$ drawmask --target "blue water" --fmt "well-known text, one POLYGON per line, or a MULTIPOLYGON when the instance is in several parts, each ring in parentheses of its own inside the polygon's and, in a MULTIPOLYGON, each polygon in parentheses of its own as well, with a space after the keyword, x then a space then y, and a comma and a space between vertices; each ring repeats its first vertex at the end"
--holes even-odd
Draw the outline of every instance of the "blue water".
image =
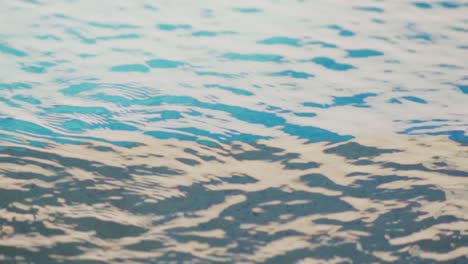
POLYGON ((466 263, 468 256, 468 88, 467 61, 468 5, 467 1, 272 1, 168 1, 14 0, 0 2, 0 203, 0 263, 408 263, 466 263))

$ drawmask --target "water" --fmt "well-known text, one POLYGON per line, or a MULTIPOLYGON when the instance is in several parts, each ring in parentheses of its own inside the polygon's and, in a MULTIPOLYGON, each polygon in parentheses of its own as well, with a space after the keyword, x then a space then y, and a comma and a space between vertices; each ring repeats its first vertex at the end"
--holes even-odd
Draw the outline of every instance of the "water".
POLYGON ((0 2, 0 256, 1 263, 389 263, 466 263, 468 248, 468 147, 467 5, 466 1, 291 1, 176 1, 6 0, 0 2))

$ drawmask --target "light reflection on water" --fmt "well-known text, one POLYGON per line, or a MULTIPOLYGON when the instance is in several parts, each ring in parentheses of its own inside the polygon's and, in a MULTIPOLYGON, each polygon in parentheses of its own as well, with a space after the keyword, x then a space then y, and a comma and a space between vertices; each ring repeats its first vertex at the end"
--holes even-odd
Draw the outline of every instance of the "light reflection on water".
POLYGON ((466 96, 466 2, 358 1, 165 1, 22 1, 1 2, 0 17, 9 23, 0 23, 0 261, 46 263, 63 262, 238 263, 330 263, 441 262, 464 263, 468 246, 468 169, 466 96))

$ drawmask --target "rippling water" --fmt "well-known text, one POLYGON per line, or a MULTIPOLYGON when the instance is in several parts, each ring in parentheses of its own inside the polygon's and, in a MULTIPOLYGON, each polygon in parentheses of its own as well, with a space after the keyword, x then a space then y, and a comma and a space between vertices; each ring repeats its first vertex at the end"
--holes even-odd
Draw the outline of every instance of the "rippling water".
POLYGON ((468 248, 468 75, 468 3, 464 1, 348 1, 326 0, 215 1, 5 0, 0 2, 0 255, 1 263, 427 263, 439 262, 466 263, 468 248))

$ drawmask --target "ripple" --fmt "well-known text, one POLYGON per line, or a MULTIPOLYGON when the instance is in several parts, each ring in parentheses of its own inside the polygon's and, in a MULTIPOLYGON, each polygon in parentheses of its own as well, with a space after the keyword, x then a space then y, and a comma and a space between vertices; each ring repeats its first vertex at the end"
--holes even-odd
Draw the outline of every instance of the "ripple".
POLYGON ((334 30, 338 31, 340 36, 347 37, 351 37, 355 35, 356 34, 352 31, 345 29, 340 26, 336 25, 329 25, 328 28, 334 30))
POLYGON ((429 3, 425 2, 415 2, 414 5, 420 8, 425 9, 431 9, 432 7, 433 6, 429 3))
POLYGON ((16 49, 6 44, 2 43, 0 43, 0 53, 2 53, 19 57, 27 57, 28 55, 26 52, 16 49))
POLYGON ((283 57, 279 55, 271 54, 249 54, 229 53, 225 53, 227 54, 223 54, 223 58, 230 60, 250 61, 263 62, 279 62, 283 60, 283 57))
POLYGON ((241 8, 236 8, 232 9, 238 12, 245 13, 257 13, 261 12, 261 10, 257 8, 251 7, 243 7, 241 8))
POLYGON ((153 59, 146 62, 148 66, 149 66, 152 68, 176 68, 184 65, 185 63, 180 61, 176 61, 164 59, 153 59))
POLYGON ((31 85, 27 83, 16 82, 14 83, 0 83, 0 90, 8 90, 25 89, 31 89, 32 87, 31 85))
POLYGON ((357 6, 353 8, 353 9, 362 11, 378 13, 383 13, 384 11, 384 9, 378 7, 368 6, 357 6))
POLYGON ((357 50, 347 50, 348 56, 348 57, 353 58, 364 58, 376 56, 380 56, 384 55, 382 52, 374 50, 368 49, 361 49, 357 50))
POLYGON ((251 92, 243 89, 233 87, 225 86, 214 84, 207 84, 209 85, 205 85, 205 87, 210 88, 216 88, 232 92, 233 93, 238 95, 251 96, 255 94, 251 92))
POLYGON ((61 92, 67 95, 73 96, 78 94, 84 92, 88 91, 93 90, 99 87, 99 84, 95 83, 89 83, 85 82, 83 83, 71 85, 70 86, 66 88, 61 90, 61 92))
POLYGON ((459 85, 458 87, 460 90, 461 91, 465 94, 468 94, 468 85, 459 85))
POLYGON ((289 70, 285 70, 287 71, 275 72, 277 73, 272 73, 271 76, 288 76, 293 78, 302 79, 306 79, 314 77, 314 76, 315 75, 304 72, 300 72, 289 70))
POLYGON ((37 105, 41 104, 41 101, 30 96, 19 95, 19 94, 12 97, 16 100, 17 100, 25 102, 30 104, 37 105))
POLYGON ((273 37, 258 41, 259 44, 270 45, 283 45, 294 46, 298 47, 303 45, 301 45, 301 40, 299 39, 287 37, 283 37, 277 36, 279 37, 273 37))
POLYGON ((333 97, 333 104, 321 104, 310 102, 306 102, 302 104, 307 107, 327 108, 339 106, 343 106, 350 105, 356 107, 368 107, 370 106, 366 104, 365 99, 377 96, 377 94, 373 93, 365 93, 361 94, 357 94, 352 96, 346 97, 333 97))
POLYGON ((354 68, 352 65, 344 63, 339 63, 332 59, 327 57, 317 57, 310 60, 310 61, 314 63, 322 66, 328 69, 336 71, 345 71, 350 70, 354 68))
POLYGON ((140 64, 124 64, 122 65, 117 65, 110 68, 110 71, 117 72, 137 72, 144 73, 149 72, 149 68, 144 65, 140 64))
POLYGON ((217 32, 209 31, 197 31, 192 33, 192 36, 197 37, 215 37, 219 35, 217 32))
POLYGON ((159 24, 157 25, 158 29, 165 31, 173 31, 181 29, 182 30, 188 30, 192 28, 190 25, 186 24, 159 24))

